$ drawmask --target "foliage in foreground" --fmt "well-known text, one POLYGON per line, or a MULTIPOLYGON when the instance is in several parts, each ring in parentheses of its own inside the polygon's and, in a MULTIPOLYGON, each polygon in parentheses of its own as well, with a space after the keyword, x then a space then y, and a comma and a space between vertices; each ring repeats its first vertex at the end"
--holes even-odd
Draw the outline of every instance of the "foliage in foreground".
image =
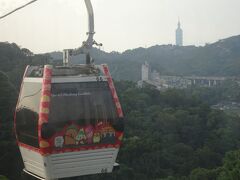
MULTIPOLYGON (((239 170, 240 162, 240 151, 236 151, 240 147, 239 141, 240 134, 239 130, 240 126, 240 121, 239 117, 229 116, 218 110, 214 110, 204 103, 199 98, 181 90, 169 90, 165 92, 160 92, 149 88, 141 89, 136 88, 135 84, 130 82, 118 82, 116 84, 119 94, 126 116, 126 125, 124 142, 118 159, 121 164, 121 169, 113 174, 109 175, 92 176, 77 178, 86 180, 97 179, 125 179, 189 179, 216 179, 223 180, 230 177, 234 179, 238 178, 240 174, 239 170)), ((21 176, 21 170, 22 166, 19 154, 13 139, 3 138, 0 142, 0 150, 2 155, 7 154, 1 157, 5 163, 1 163, 0 168, 2 173, 11 179, 15 179, 21 176)), ((11 109, 14 103, 10 103, 12 101, 9 97, 9 108, 11 109)), ((1 93, 1 98, 5 97, 1 93)), ((1 81, 1 84, 6 81, 1 81)))

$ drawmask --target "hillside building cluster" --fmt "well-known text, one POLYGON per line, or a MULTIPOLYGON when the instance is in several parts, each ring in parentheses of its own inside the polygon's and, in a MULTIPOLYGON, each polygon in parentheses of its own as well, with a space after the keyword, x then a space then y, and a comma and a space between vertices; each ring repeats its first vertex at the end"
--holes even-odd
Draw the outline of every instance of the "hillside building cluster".
POLYGON ((195 86, 208 87, 216 86, 220 84, 227 79, 224 77, 216 77, 196 76, 174 76, 160 75, 160 73, 155 70, 152 70, 151 67, 148 62, 144 62, 146 63, 142 64, 142 68, 141 75, 142 75, 141 79, 138 83, 138 86, 141 87, 148 85, 152 86, 159 90, 165 90, 171 88, 175 88, 180 89, 187 88, 191 86, 195 86))

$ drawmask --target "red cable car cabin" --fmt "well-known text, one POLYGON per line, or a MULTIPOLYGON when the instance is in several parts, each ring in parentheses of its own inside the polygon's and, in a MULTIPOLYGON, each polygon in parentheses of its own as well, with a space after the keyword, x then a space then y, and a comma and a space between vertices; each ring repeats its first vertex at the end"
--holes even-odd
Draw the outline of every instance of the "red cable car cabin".
POLYGON ((112 172, 119 149, 123 135, 123 114, 119 100, 107 65, 82 65, 71 67, 54 67, 47 65, 43 67, 35 66, 28 66, 24 75, 15 115, 15 130, 26 172, 39 177, 47 179, 52 179, 103 173, 112 172))

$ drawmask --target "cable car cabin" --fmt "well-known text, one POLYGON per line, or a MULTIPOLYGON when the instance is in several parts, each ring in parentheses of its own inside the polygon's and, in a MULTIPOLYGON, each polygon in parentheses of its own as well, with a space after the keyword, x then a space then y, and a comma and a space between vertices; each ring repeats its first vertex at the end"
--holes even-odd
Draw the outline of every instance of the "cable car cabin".
POLYGON ((31 174, 46 179, 53 179, 86 175, 112 172, 113 168, 119 149, 123 135, 123 114, 120 103, 113 84, 107 65, 80 65, 72 67, 53 67, 48 64, 43 67, 35 66, 28 66, 24 75, 15 115, 15 130, 18 143, 26 171, 31 174))

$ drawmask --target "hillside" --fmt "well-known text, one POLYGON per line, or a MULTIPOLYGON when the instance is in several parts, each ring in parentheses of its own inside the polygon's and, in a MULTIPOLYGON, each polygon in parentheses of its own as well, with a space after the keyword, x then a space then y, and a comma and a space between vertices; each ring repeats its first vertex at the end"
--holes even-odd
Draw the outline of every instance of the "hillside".
MULTIPOLYGON (((118 159, 121 165, 120 171, 107 175, 87 176, 80 179, 87 180, 104 180, 108 179, 125 180, 154 180, 158 179, 167 180, 179 179, 180 180, 213 179, 223 180, 228 178, 239 179, 240 133, 240 117, 234 114, 226 114, 222 111, 210 108, 210 105, 223 100, 240 101, 239 84, 227 84, 222 87, 214 88, 195 88, 183 90, 170 89, 165 92, 161 92, 147 87, 142 89, 136 88, 136 83, 127 81, 121 81, 115 83, 126 119, 125 134, 123 144, 118 159)), ((118 79, 130 79, 137 80, 140 76, 141 63, 148 57, 150 62, 164 73, 178 73, 173 70, 185 73, 192 73, 195 69, 187 69, 189 62, 196 67, 204 67, 208 73, 213 74, 214 64, 219 64, 218 68, 223 68, 224 63, 237 70, 232 75, 239 75, 237 69, 239 53, 239 37, 234 37, 203 47, 156 46, 146 49, 141 48, 120 53, 107 53, 94 49, 94 57, 98 57, 100 63, 106 63, 110 64, 112 74, 118 79), (201 63, 197 64, 194 57, 201 59, 201 63), (171 64, 175 64, 171 69, 171 64)), ((11 179, 29 179, 21 174, 23 166, 20 154, 16 144, 13 129, 13 116, 21 77, 26 64, 42 64, 49 63, 49 57, 44 55, 35 55, 28 50, 19 48, 16 44, 0 43, 0 149, 0 180, 3 175, 11 179)), ((55 52, 54 56, 56 60, 61 58, 61 53, 55 52)), ((228 76, 234 70, 229 69, 228 76)), ((218 70, 219 73, 228 72, 218 70)), ((200 73, 206 72, 201 69, 200 73)))
MULTIPOLYGON (((135 83, 122 81, 115 83, 122 106, 124 110, 126 121, 124 141, 117 160, 121 165, 120 170, 110 174, 106 174, 76 178, 74 179, 93 180, 108 180, 112 179, 121 180, 176 180, 174 179, 184 180, 213 179, 224 180, 231 176, 234 180, 239 178, 239 150, 240 141, 239 137, 240 118, 236 116, 226 114, 222 111, 212 109, 202 101, 203 99, 195 96, 196 92, 189 92, 181 90, 170 90, 163 92, 148 88, 138 89, 135 83)), ((20 154, 15 142, 15 138, 8 134, 12 132, 12 123, 7 123, 5 127, 8 131, 0 137, 0 161, 6 163, 0 163, 0 178, 2 174, 10 179, 20 179, 24 180, 29 179, 21 173, 23 166, 20 154)), ((4 92, 0 93, 0 99, 8 97, 11 87, 6 81, 6 77, 0 74, 0 86, 6 87, 4 92)), ((12 122, 12 118, 11 113, 0 109, 0 115, 8 113, 11 117, 9 118, 2 117, 8 122, 12 122)), ((14 108, 11 98, 7 98, 4 105, 8 104, 8 109, 14 108)), ((18 96, 12 94, 15 98, 18 96)))
MULTIPOLYGON (((188 75, 211 76, 240 76, 240 35, 218 41, 218 42, 212 44, 208 44, 203 47, 187 46, 180 47, 171 45, 158 45, 147 48, 139 48, 131 50, 128 50, 122 53, 114 52, 108 53, 101 51, 97 49, 94 49, 92 54, 97 64, 102 63, 106 63, 110 66, 112 74, 115 79, 122 80, 131 80, 136 81, 140 79, 141 75, 140 73, 141 65, 144 61, 148 61, 150 65, 160 72, 160 74, 171 75, 188 75)), ((54 60, 60 60, 62 56, 61 52, 50 53, 54 60)), ((78 63, 82 62, 83 57, 77 56, 73 58, 73 63, 78 63)))
POLYGON ((7 76, 9 81, 10 81, 19 88, 20 83, 26 66, 30 64, 33 65, 41 65, 45 64, 49 62, 48 59, 51 58, 45 55, 35 55, 29 50, 25 48, 20 48, 17 44, 13 43, 4 42, 0 42, 0 73, 3 72, 7 76))

